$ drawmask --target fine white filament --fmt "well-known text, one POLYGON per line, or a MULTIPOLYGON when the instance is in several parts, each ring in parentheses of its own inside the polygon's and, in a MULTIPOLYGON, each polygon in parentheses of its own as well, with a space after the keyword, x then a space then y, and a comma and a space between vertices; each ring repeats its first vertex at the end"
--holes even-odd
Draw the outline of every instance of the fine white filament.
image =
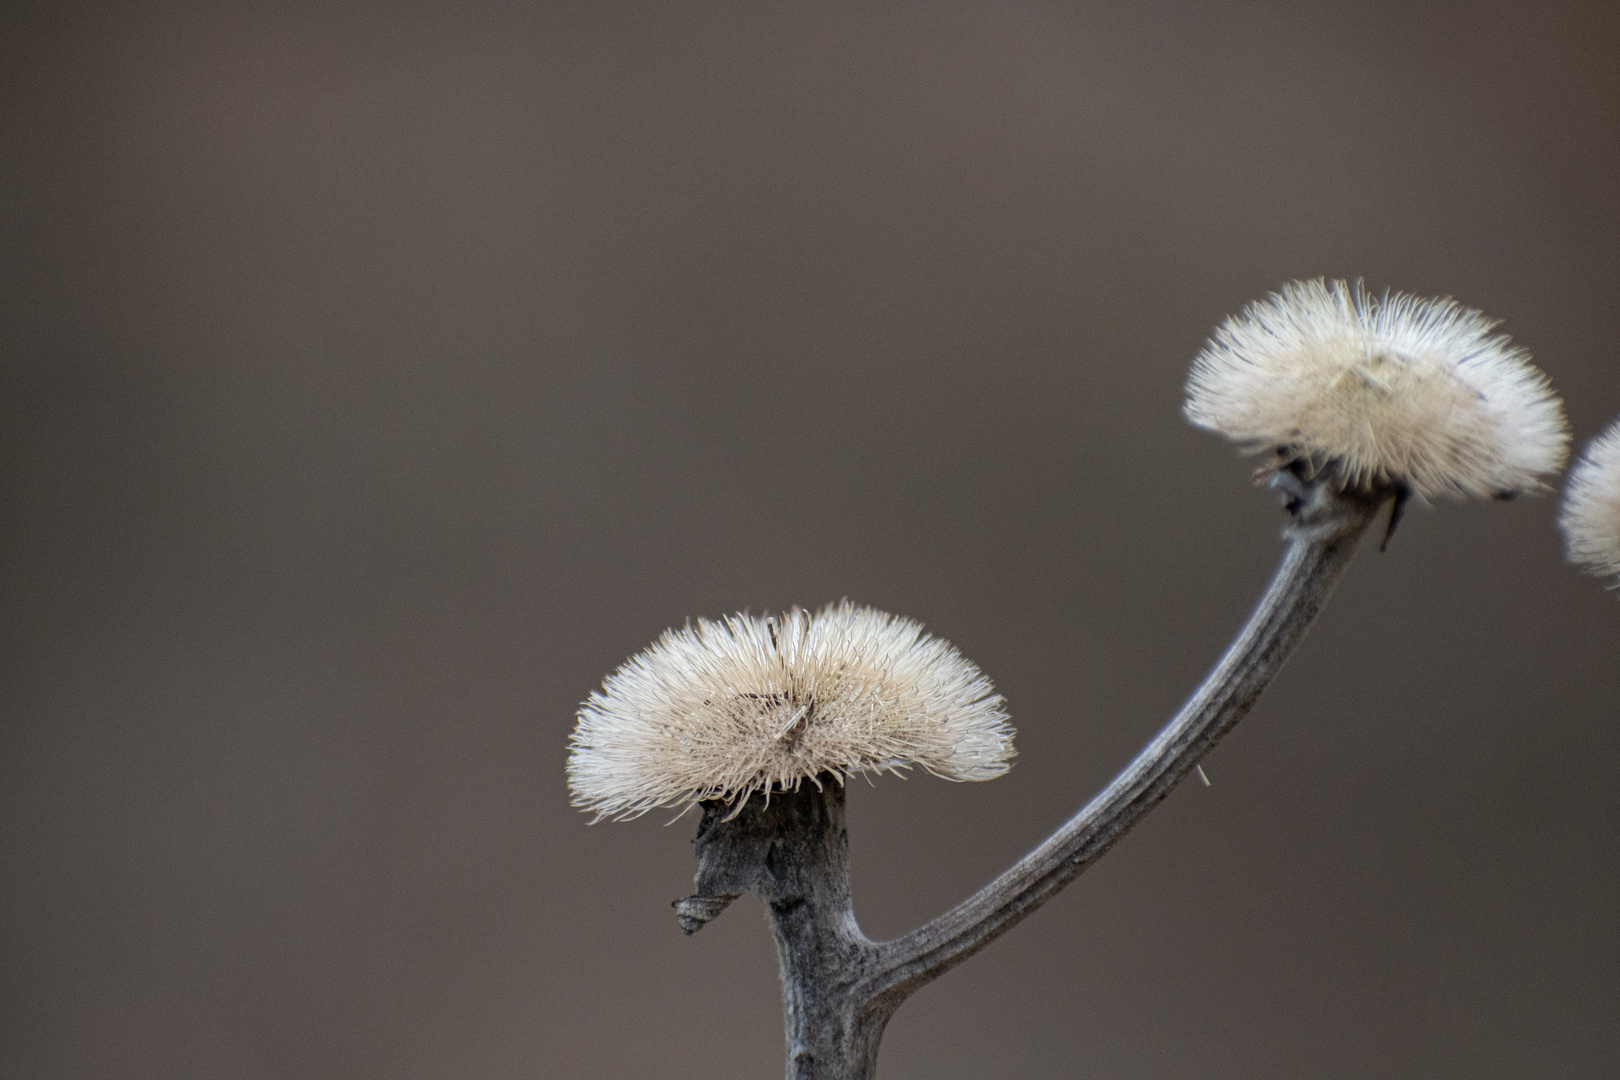
POLYGON ((925 634, 919 622, 844 602, 813 613, 797 608, 775 617, 739 615, 671 630, 611 674, 580 708, 567 768, 574 805, 606 817, 625 820, 654 809, 716 799, 734 803, 759 790, 788 789, 828 772, 841 781, 852 773, 897 771, 914 765, 948 780, 975 781, 997 777, 1009 769, 1013 734, 1003 703, 986 677, 946 641, 925 634))

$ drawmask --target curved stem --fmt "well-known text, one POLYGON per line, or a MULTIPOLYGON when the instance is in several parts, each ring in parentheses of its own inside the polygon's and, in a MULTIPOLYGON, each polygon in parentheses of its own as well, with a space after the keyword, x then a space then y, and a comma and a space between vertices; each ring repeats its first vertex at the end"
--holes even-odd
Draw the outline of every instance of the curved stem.
POLYGON ((915 990, 970 957, 1053 897, 1105 852, 1161 800, 1246 713, 1299 644, 1344 571, 1379 502, 1337 495, 1323 488, 1302 490, 1289 507, 1294 513, 1286 554, 1268 589, 1244 629, 1196 693, 1149 745, 1097 796, 1048 839, 972 897, 917 930, 879 945, 877 970, 863 981, 862 996, 890 1012, 915 990))

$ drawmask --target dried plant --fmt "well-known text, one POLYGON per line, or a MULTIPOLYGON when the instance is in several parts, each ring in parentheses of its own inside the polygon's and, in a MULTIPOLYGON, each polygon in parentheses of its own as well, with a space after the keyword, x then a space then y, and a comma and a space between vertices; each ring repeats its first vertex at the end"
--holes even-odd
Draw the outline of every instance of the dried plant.
POLYGON ((1563 465, 1569 437, 1561 406, 1544 375, 1530 364, 1529 353, 1492 331, 1497 322, 1450 299, 1421 299, 1397 293, 1371 298, 1362 287, 1319 280, 1291 283, 1222 324, 1193 364, 1185 413, 1194 424, 1220 433, 1254 450, 1277 448, 1287 461, 1302 461, 1310 473, 1327 472, 1339 486, 1404 488, 1425 499, 1446 495, 1507 497, 1542 486, 1540 478, 1563 465))
POLYGON ((1586 448, 1585 453, 1571 472, 1560 514, 1560 522, 1566 537, 1569 559, 1599 576, 1617 575, 1616 586, 1620 588, 1620 421, 1616 421, 1586 448))
MULTIPOLYGON (((981 779, 1004 772, 1012 750, 1002 703, 976 668, 912 622, 843 603, 812 616, 796 609, 779 619, 735 618, 674 631, 620 668, 582 707, 569 768, 575 803, 602 816, 632 816, 652 807, 699 802, 697 893, 674 903, 681 928, 693 934, 745 891, 759 893, 772 921, 783 987, 788 1078, 870 1080, 885 1026, 903 1000, 1007 931, 1078 876, 1175 787, 1252 706, 1314 622, 1379 509, 1389 503, 1391 530, 1408 495, 1507 495, 1538 488, 1563 463, 1568 437, 1561 405, 1523 350, 1490 333, 1495 323, 1453 301, 1369 296, 1340 282, 1291 283, 1218 328, 1194 365, 1188 388, 1187 417, 1252 449, 1271 448, 1277 456, 1259 475, 1282 494, 1289 517, 1281 566, 1244 628, 1192 698, 1113 781, 1037 848, 957 907, 899 938, 873 943, 857 927, 849 890, 843 779, 851 773, 916 765, 954 779, 981 779)), ((1614 536, 1613 502, 1605 526, 1589 526, 1576 510, 1581 541, 1614 536)), ((1615 445, 1606 442, 1607 489, 1613 492, 1615 445)))
POLYGON ((982 673, 947 642, 930 636, 915 622, 844 601, 814 614, 795 608, 779 617, 737 616, 671 631, 620 667, 581 708, 567 768, 574 804, 606 817, 630 818, 655 808, 715 801, 740 807, 754 791, 796 790, 802 781, 919 767, 934 775, 958 781, 986 780, 1006 773, 1015 750, 1002 700, 982 673))

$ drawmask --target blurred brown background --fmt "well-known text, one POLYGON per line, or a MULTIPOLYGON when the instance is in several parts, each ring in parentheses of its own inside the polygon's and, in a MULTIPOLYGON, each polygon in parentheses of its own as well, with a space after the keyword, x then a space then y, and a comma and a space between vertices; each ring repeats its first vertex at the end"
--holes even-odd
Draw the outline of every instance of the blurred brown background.
MULTIPOLYGON (((985 668, 1011 702, 1021 756, 1009 777, 981 786, 884 779, 851 794, 858 915, 874 937, 900 933, 978 888, 1091 795, 1194 687, 1254 602, 1277 556, 1280 513, 1230 448, 1179 419, 1186 365, 1218 319, 1289 278, 1325 274, 1461 299, 1505 320, 1563 391, 1579 444, 1620 413, 1620 10, 1609 4, 795 4, 6 3, 0 33, 3 164, 0 593, 0 1078, 448 1078, 780 1076, 780 1013, 769 934, 752 898, 688 941, 667 906, 690 889, 692 820, 594 826, 568 806, 562 770, 574 706, 620 661, 686 617, 850 598, 920 618, 985 668)), ((1046 910, 902 1008, 884 1044, 885 1077, 1612 1077, 1620 1073, 1620 603, 1561 562, 1553 498, 1414 512, 1386 556, 1365 549, 1314 634, 1252 716, 1146 824, 1046 910)))

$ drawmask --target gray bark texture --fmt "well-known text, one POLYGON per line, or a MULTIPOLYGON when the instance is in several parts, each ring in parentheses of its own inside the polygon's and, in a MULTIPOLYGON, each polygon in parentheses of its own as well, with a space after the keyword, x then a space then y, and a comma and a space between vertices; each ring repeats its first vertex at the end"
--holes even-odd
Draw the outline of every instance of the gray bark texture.
POLYGON ((695 845, 699 862, 697 895, 675 903, 682 928, 691 934, 736 896, 754 890, 767 905, 776 941, 783 992, 788 1077, 792 1080, 866 1079, 874 1076, 879 1041, 894 1006, 867 992, 868 983, 882 975, 878 947, 861 933, 854 917, 849 890, 847 833, 844 822, 845 791, 837 779, 827 774, 794 790, 754 794, 734 817, 724 803, 706 803, 695 845))
POLYGON ((1252 706, 1305 634, 1345 569, 1363 532, 1390 493, 1369 497, 1343 494, 1280 470, 1271 480, 1289 499, 1288 549, 1265 595, 1226 654, 1185 706, 1112 782, 1048 839, 972 897, 901 938, 875 944, 860 933, 851 904, 842 784, 827 774, 792 790, 754 794, 742 807, 707 802, 695 843, 699 864, 695 895, 674 903, 682 930, 694 934, 737 896, 753 889, 765 900, 774 930, 783 989, 788 1080, 871 1080, 883 1031, 898 1006, 920 987, 965 960, 1037 909, 1100 857, 1180 782, 1252 706))

